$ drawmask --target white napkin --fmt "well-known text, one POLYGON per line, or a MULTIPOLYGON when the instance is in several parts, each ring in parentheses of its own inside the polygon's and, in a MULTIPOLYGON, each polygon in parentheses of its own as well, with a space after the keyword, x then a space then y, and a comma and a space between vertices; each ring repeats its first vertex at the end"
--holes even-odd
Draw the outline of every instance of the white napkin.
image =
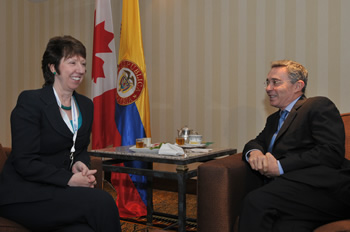
POLYGON ((190 150, 192 151, 190 152, 199 153, 207 153, 211 151, 213 149, 207 149, 195 148, 190 150))
POLYGON ((180 147, 178 145, 174 145, 169 143, 164 143, 166 144, 162 144, 161 148, 160 148, 158 153, 162 155, 182 155, 184 154, 184 150, 180 147))

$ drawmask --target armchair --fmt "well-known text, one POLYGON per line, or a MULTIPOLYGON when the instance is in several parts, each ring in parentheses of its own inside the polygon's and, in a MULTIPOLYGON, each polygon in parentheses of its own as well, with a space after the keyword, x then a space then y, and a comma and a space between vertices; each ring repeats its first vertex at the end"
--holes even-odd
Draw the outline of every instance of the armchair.
MULTIPOLYGON (((0 231, 3 232, 29 232, 31 231, 27 229, 21 225, 15 222, 2 217, 0 217, 0 231)), ((95 157, 91 157, 91 168, 93 169, 97 169, 97 172, 95 176, 96 176, 97 182, 96 188, 102 189, 102 162, 100 158, 95 157)), ((6 147, 2 147, 1 143, 0 146, 0 174, 1 172, 4 164, 11 151, 11 148, 6 147)))
MULTIPOLYGON (((215 231, 226 232, 234 232, 238 231, 237 226, 237 221, 242 202, 245 195, 248 192, 255 186, 262 184, 260 179, 247 169, 249 168, 242 159, 242 154, 239 153, 234 155, 204 163, 198 167, 197 216, 197 224, 199 232, 211 232, 215 231)), ((350 232, 350 217, 349 219, 330 223, 316 228, 313 232, 350 232)), ((350 160, 350 113, 341 114, 344 124, 346 137, 345 148, 346 158, 350 160)))

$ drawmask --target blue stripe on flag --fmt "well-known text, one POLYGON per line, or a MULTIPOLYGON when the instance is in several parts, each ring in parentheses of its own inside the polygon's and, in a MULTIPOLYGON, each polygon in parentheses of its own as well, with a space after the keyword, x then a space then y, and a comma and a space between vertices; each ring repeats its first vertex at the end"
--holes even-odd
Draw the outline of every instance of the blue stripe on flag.
POLYGON ((124 106, 117 104, 116 103, 115 117, 118 130, 122 137, 122 143, 121 141, 122 146, 134 145, 136 141, 136 138, 142 138, 146 137, 144 127, 141 120, 137 107, 135 103, 132 103, 132 104, 124 106))
MULTIPOLYGON (((115 114, 115 118, 118 130, 121 135, 121 140, 122 138, 121 145, 123 146, 134 145, 136 141, 136 138, 142 138, 146 137, 145 131, 136 105, 137 104, 133 103, 132 104, 124 106, 116 104, 115 114)), ((147 186, 147 177, 143 176, 129 174, 135 186, 138 191, 143 202, 147 205, 147 194, 146 190, 147 186)), ((147 163, 139 161, 130 161, 128 162, 124 162, 124 165, 128 167, 147 168, 147 163)))

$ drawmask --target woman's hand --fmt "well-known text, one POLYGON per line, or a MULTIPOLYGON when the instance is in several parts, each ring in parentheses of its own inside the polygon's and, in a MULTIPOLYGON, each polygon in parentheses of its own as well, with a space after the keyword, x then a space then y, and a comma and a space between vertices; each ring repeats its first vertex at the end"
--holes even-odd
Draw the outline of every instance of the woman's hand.
POLYGON ((97 171, 98 170, 90 170, 83 162, 79 161, 73 164, 72 171, 74 174, 71 178, 68 183, 69 186, 73 186, 78 187, 76 186, 84 187, 88 187, 92 188, 97 184, 96 179, 94 175, 97 171))
POLYGON ((96 183, 96 179, 94 175, 92 174, 96 173, 96 170, 91 170, 87 173, 92 173, 84 176, 82 172, 75 173, 71 178, 68 183, 69 186, 74 187, 87 187, 94 188, 94 186, 96 183))
POLYGON ((77 163, 76 161, 72 167, 72 172, 74 173, 83 172, 83 175, 87 175, 86 174, 89 170, 89 169, 83 162, 79 161, 77 161, 77 163))

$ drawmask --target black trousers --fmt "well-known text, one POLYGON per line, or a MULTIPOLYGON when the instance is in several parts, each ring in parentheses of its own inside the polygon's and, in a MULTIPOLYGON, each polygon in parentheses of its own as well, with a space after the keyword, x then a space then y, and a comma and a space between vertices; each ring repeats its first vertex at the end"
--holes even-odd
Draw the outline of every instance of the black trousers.
POLYGON ((68 187, 66 188, 57 188, 53 199, 39 202, 22 203, 0 206, 0 215, 11 220, 15 221, 31 230, 35 232, 39 232, 43 231, 47 232, 51 231, 64 232, 121 232, 121 229, 118 209, 114 200, 110 194, 102 190, 82 187, 68 187))
POLYGON ((244 200, 239 223, 239 232, 310 232, 319 226, 332 221, 344 219, 348 216, 343 212, 349 212, 349 208, 345 205, 329 192, 326 190, 315 189, 314 187, 279 177, 265 185, 248 193, 244 200))

